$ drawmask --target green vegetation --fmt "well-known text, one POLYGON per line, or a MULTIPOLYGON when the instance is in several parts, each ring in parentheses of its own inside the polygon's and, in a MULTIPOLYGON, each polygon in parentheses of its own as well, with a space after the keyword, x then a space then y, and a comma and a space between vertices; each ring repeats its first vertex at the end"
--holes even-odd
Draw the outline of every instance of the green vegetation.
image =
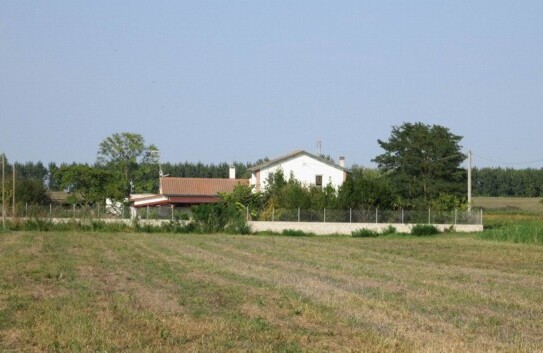
POLYGON ((298 230, 290 229, 286 229, 281 232, 281 235, 286 236, 315 236, 315 234, 314 233, 310 233, 298 230))
POLYGON ((490 213, 485 216, 485 231, 477 235, 482 239, 502 241, 517 243, 532 244, 539 245, 543 245, 543 220, 539 214, 528 213, 526 212, 518 213, 507 212, 509 213, 500 212, 496 213, 490 213))
POLYGON ((215 204, 204 204, 192 207, 192 219, 191 223, 194 224, 196 231, 202 233, 210 233, 225 232, 231 234, 250 234, 250 229, 247 224, 246 219, 242 212, 237 208, 235 204, 227 202, 220 202, 215 204))
POLYGON ((351 234, 352 237, 366 238, 371 237, 378 237, 379 235, 380 234, 376 231, 369 229, 364 228, 353 231, 351 234))
POLYGON ((526 220, 521 222, 512 222, 498 226, 495 226, 481 233, 480 236, 483 239, 506 241, 516 243, 522 243, 543 245, 543 222, 539 220, 532 220, 530 221, 526 220))
POLYGON ((6 232, 0 236, 0 351, 13 352, 167 352, 338 352, 353 351, 376 352, 532 352, 540 350, 543 330, 543 248, 511 243, 483 241, 473 237, 451 234, 434 237, 389 237, 369 239, 355 239, 347 237, 294 237, 193 235, 177 234, 49 232, 6 232))
MULTIPOLYGON (((449 129, 438 125, 428 125, 420 123, 405 123, 400 126, 393 127, 391 135, 387 141, 377 140, 385 152, 372 160, 377 163, 380 170, 385 174, 391 185, 398 205, 404 208, 411 208, 424 209, 436 204, 437 200, 454 198, 446 204, 461 204, 465 193, 466 172, 460 165, 467 158, 461 151, 460 141, 462 137, 451 133, 449 129)), ((437 205, 444 204, 438 201, 437 205)))
POLYGON ((388 227, 384 229, 380 232, 378 232, 374 230, 363 228, 355 230, 351 233, 352 238, 353 237, 362 238, 368 238, 381 236, 397 234, 397 230, 394 226, 390 225, 388 227))
POLYGON ((543 169, 536 169, 490 168, 474 168, 472 173, 473 187, 473 193, 478 196, 495 197, 543 197, 543 169))
POLYGON ((435 235, 440 233, 438 229, 433 225, 423 224, 418 224, 414 226, 413 226, 411 230, 411 234, 417 236, 428 236, 435 235))

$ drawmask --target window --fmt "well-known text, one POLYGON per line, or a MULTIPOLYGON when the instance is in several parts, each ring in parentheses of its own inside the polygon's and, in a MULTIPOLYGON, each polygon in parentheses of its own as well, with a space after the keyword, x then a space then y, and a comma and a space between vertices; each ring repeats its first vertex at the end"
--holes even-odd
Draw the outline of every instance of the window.
POLYGON ((322 175, 316 175, 315 180, 315 185, 318 187, 322 188, 322 175))

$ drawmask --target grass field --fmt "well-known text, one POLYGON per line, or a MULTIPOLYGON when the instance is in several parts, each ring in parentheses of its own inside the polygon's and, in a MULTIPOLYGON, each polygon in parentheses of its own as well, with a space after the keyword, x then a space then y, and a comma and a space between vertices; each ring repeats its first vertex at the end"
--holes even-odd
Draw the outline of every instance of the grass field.
POLYGON ((543 207, 542 198, 511 197, 473 197, 473 206, 485 209, 486 210, 492 210, 516 212, 520 211, 538 214, 543 214, 543 207))
POLYGON ((360 352, 535 352, 543 349, 543 247, 480 240, 470 235, 442 235, 430 238, 394 237, 360 239, 344 237, 296 237, 50 232, 7 232, 0 236, 0 352, 360 352))

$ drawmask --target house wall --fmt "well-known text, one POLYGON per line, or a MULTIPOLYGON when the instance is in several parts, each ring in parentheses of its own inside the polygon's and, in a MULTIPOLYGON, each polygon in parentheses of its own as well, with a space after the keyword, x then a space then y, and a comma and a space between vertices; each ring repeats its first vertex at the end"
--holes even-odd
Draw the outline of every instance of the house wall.
POLYGON ((250 185, 255 185, 256 190, 265 191, 270 173, 276 173, 281 169, 287 181, 293 172, 294 177, 303 184, 310 185, 315 185, 316 175, 322 175, 322 179, 323 187, 330 184, 337 189, 341 186, 344 180, 344 171, 312 158, 306 155, 301 155, 266 168, 261 169, 257 177, 257 172, 252 174, 250 181, 250 185))

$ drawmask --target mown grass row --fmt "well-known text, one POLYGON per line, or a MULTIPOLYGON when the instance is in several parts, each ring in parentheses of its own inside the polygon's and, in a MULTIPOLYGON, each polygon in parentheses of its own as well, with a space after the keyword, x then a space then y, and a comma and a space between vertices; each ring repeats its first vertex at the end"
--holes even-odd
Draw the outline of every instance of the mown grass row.
POLYGON ((101 351, 116 352, 346 352, 350 351, 381 352, 536 352, 543 338, 542 247, 485 241, 468 236, 450 235, 435 237, 389 237, 367 238, 245 235, 241 236, 130 233, 72 232, 9 232, 0 236, 0 351, 87 352, 101 351))

